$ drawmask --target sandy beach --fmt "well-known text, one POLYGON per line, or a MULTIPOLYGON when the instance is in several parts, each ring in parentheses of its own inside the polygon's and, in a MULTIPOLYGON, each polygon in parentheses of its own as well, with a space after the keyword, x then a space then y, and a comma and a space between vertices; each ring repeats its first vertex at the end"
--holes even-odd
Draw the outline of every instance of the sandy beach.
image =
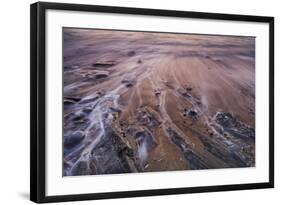
POLYGON ((64 100, 64 119, 63 172, 65 176, 165 171, 251 167, 255 166, 255 37, 245 37, 138 32, 63 28, 63 34, 64 42, 63 46, 64 100))

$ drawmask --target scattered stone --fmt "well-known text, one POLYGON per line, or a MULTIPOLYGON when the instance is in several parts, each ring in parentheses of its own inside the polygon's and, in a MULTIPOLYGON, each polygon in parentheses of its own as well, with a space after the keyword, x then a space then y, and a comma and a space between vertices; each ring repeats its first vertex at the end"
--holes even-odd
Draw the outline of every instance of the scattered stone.
POLYGON ((192 88, 191 87, 186 87, 186 91, 190 91, 188 92, 192 91, 192 88))
POLYGON ((79 72, 79 74, 83 76, 84 77, 93 79, 97 79, 104 78, 108 77, 109 73, 108 71, 95 70, 89 69, 91 70, 84 70, 79 72))
POLYGON ((154 90, 154 92, 155 96, 159 96, 161 93, 161 91, 159 90, 154 90))
POLYGON ((168 81, 163 83, 170 89, 174 89, 174 87, 172 83, 173 82, 170 82, 168 81))
POLYGON ((97 95, 101 96, 105 95, 105 91, 103 90, 101 90, 97 92, 97 95))
POLYGON ((133 80, 129 80, 125 79, 127 80, 123 80, 120 82, 126 85, 126 87, 131 87, 135 85, 135 81, 133 80))
POLYGON ((140 64, 142 63, 142 60, 138 60, 137 63, 140 64))
POLYGON ((192 109, 188 111, 188 116, 189 116, 194 119, 196 119, 198 115, 197 111, 196 110, 192 110, 192 109))
POLYGON ((213 136, 215 134, 211 131, 210 131, 207 133, 211 136, 213 136))
POLYGON ((208 135, 211 136, 215 135, 214 134, 213 130, 207 128, 206 130, 208 135))
POLYGON ((96 79, 104 78, 108 77, 109 73, 108 71, 100 71, 98 72, 94 75, 96 79))
POLYGON ((111 67, 117 64, 116 63, 115 61, 99 61, 97 62, 92 64, 92 66, 96 67, 105 68, 111 67))
POLYGON ((191 118, 193 120, 197 120, 198 118, 198 113, 196 109, 189 109, 185 108, 184 111, 183 117, 184 115, 186 117, 187 116, 191 118))
POLYGON ((132 56, 136 55, 136 52, 134 51, 129 51, 127 55, 131 57, 132 56))

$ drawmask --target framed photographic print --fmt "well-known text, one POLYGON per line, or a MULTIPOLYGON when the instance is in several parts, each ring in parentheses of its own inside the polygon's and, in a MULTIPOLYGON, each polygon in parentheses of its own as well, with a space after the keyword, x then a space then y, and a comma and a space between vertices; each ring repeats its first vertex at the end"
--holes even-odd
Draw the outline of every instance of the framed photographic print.
POLYGON ((274 188, 274 17, 222 14, 165 10, 40 2, 31 5, 31 182, 31 200, 38 203, 128 197, 264 188, 274 188))

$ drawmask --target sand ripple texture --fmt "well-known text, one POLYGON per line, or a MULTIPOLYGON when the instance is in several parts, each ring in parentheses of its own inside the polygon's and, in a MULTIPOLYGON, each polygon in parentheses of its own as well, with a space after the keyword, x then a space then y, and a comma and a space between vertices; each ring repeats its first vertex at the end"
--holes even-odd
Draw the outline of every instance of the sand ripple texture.
POLYGON ((64 43, 63 47, 64 99, 63 172, 65 176, 106 174, 163 171, 250 167, 255 166, 255 41, 254 37, 169 34, 165 33, 129 32, 63 28, 64 43))

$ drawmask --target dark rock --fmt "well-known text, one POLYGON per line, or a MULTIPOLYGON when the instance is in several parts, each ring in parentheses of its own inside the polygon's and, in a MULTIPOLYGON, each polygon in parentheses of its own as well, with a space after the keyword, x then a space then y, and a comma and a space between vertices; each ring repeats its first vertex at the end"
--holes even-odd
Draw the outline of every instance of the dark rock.
POLYGON ((207 137, 203 135, 198 135, 199 138, 203 144, 205 149, 209 152, 211 153, 218 158, 225 162, 227 162, 227 167, 242 167, 244 166, 244 162, 233 157, 233 151, 230 147, 226 147, 221 144, 221 140, 217 140, 213 137, 207 137))
POLYGON ((161 93, 161 91, 159 90, 154 90, 154 92, 155 96, 159 96, 161 93))
POLYGON ((96 72, 94 75, 96 79, 99 79, 108 77, 109 73, 108 71, 98 71, 100 72, 96 72))
POLYGON ((161 121, 150 111, 146 109, 139 111, 138 116, 137 114, 137 119, 141 124, 146 126, 150 129, 153 129, 157 127, 161 124, 161 121))
POLYGON ((74 104, 80 101, 81 99, 82 98, 74 97, 66 97, 65 95, 64 99, 64 103, 65 105, 74 104))
POLYGON ((131 83, 128 83, 127 82, 126 87, 131 87, 135 84, 131 83))
POLYGON ((76 102, 68 99, 64 99, 64 105, 71 105, 76 103, 76 102))
POLYGON ((134 51, 129 51, 127 55, 131 57, 132 56, 136 55, 136 52, 134 51))
POLYGON ((192 88, 190 87, 186 87, 187 92, 188 91, 192 91, 192 88))
POLYGON ((70 148, 75 146, 79 144, 84 138, 85 136, 83 132, 81 131, 77 131, 75 132, 64 136, 64 143, 65 147, 66 147, 70 148))
POLYGON ((79 69, 79 66, 77 65, 71 65, 69 66, 64 66, 65 69, 71 69, 76 70, 74 69, 79 69))
POLYGON ((255 129, 248 126, 240 121, 234 117, 229 113, 217 113, 216 116, 216 122, 223 127, 224 131, 228 133, 233 136, 243 140, 255 140, 255 129))
POLYGON ((99 96, 101 96, 105 95, 105 91, 103 90, 101 90, 97 92, 98 97, 99 96))
POLYGON ((127 173, 132 172, 129 165, 128 166, 127 156, 132 154, 133 151, 123 143, 121 139, 111 127, 106 127, 106 134, 92 151, 91 153, 93 157, 91 161, 95 164, 94 171, 98 174, 108 174, 127 173), (94 157, 97 156, 99 157, 94 157))
POLYGON ((197 120, 198 118, 198 112, 194 109, 186 109, 185 107, 183 116, 187 117, 185 116, 187 116, 191 118, 193 120, 197 120))
POLYGON ((208 167, 200 157, 193 152, 190 145, 175 131, 171 128, 168 128, 167 131, 169 135, 171 140, 178 148, 183 154, 185 158, 188 162, 191 169, 204 169, 208 168, 208 167))
POLYGON ((83 112, 87 114, 91 113, 93 109, 91 107, 87 107, 83 109, 82 112, 83 112))
POLYGON ((92 66, 97 67, 106 68, 111 67, 117 64, 115 63, 117 62, 111 61, 102 61, 94 63, 93 62, 92 66))
POLYGON ((188 111, 188 116, 195 120, 197 119, 198 115, 197 111, 196 110, 192 110, 192 109, 188 111))
POLYGON ((79 121, 85 119, 85 118, 88 114, 84 112, 82 112, 74 114, 73 118, 71 119, 74 121, 79 121))
POLYGON ((113 112, 121 113, 122 111, 122 110, 118 108, 110 107, 110 110, 113 112))
POLYGON ((87 97, 87 98, 82 100, 82 101, 79 102, 79 104, 84 104, 96 101, 100 96, 99 95, 95 95, 91 97, 87 97))
POLYGON ((134 80, 130 80, 124 79, 126 80, 123 80, 120 82, 126 85, 126 87, 131 87, 135 85, 135 81, 134 80))
POLYGON ((174 85, 172 84, 173 83, 168 81, 164 83, 169 89, 174 89, 174 85))

